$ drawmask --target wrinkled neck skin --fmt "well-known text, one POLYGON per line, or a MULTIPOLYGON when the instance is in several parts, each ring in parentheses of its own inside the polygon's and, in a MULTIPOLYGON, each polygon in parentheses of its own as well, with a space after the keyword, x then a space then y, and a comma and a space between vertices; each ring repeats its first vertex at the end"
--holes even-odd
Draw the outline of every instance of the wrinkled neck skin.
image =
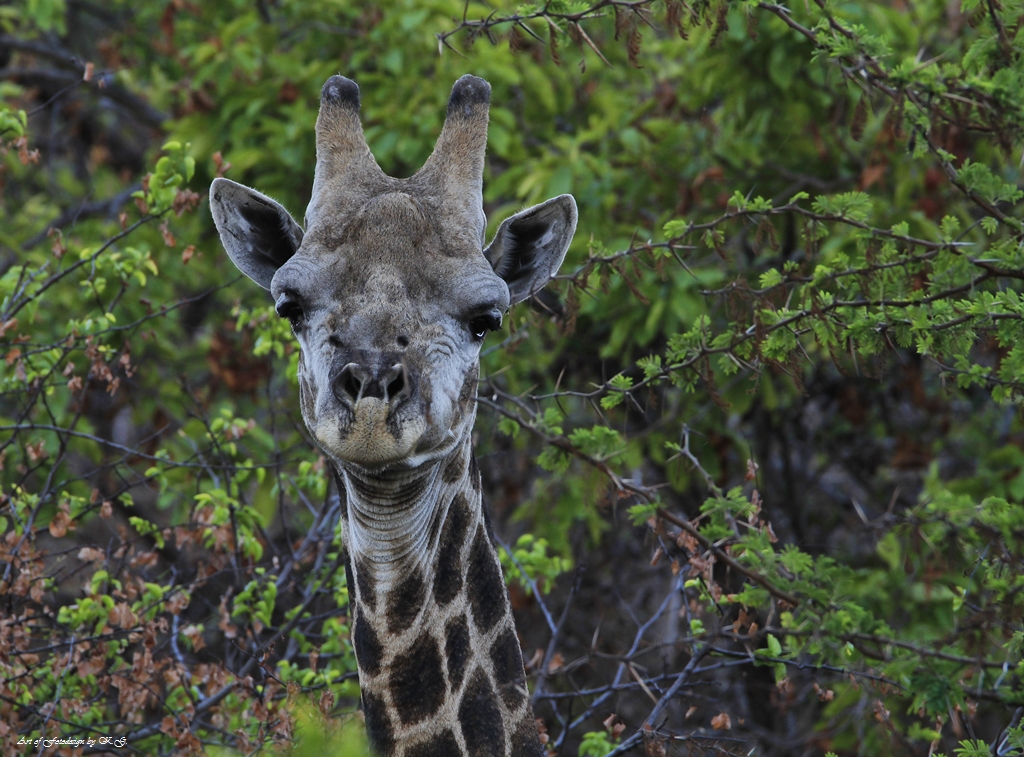
POLYGON ((429 530, 433 518, 446 516, 439 508, 446 509, 452 497, 441 496, 452 489, 452 482, 446 482, 441 475, 444 463, 454 454, 470 447, 469 431, 449 446, 447 455, 420 461, 414 466, 399 464, 379 470, 370 470, 344 462, 337 463, 341 481, 346 493, 345 520, 343 524, 345 545, 353 562, 361 563, 378 591, 387 591, 401 581, 402 576, 416 569, 427 572, 438 547, 438 533, 431 540, 429 530))
POLYGON ((479 471, 472 451, 471 432, 475 407, 462 431, 440 455, 412 467, 396 465, 374 472, 334 459, 335 470, 346 497, 343 523, 355 650, 367 730, 374 753, 383 757, 452 757, 478 755, 501 757, 538 757, 543 754, 528 696, 522 658, 500 565, 482 505, 479 471))

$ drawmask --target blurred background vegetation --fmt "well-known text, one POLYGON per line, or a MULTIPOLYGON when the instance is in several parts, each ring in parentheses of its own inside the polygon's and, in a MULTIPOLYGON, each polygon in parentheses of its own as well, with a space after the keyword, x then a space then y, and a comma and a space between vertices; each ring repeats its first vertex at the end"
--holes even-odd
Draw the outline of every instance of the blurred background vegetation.
POLYGON ((580 206, 579 229, 560 276, 485 344, 477 450, 503 554, 540 726, 552 755, 1022 755, 1024 568, 1024 227, 1020 224, 1024 121, 1024 14, 1019 0, 811 1, 784 6, 756 0, 605 0, 524 5, 428 0, 19 1, 0 3, 0 733, 4 754, 70 754, 75 747, 38 739, 93 739, 75 751, 148 754, 363 753, 338 530, 338 495, 298 415, 294 342, 263 293, 237 273, 220 248, 206 203, 209 181, 220 175, 260 188, 300 217, 311 188, 319 86, 337 72, 360 83, 366 136, 383 170, 411 176, 432 150, 451 85, 464 72, 488 78, 493 88, 484 199, 491 230, 517 208, 571 191, 580 206))

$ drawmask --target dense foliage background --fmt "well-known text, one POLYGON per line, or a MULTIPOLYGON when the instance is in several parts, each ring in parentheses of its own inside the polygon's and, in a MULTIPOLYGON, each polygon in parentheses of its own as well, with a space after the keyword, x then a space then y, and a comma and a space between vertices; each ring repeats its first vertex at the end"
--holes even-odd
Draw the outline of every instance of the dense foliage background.
POLYGON ((1021 223, 1024 133, 1024 12, 1018 0, 769 3, 756 0, 605 0, 494 7, 456 1, 222 0, 217 3, 21 0, 0 4, 0 737, 3 754, 250 754, 274 748, 361 753, 358 689, 348 631, 336 492, 298 416, 294 342, 262 292, 238 275, 218 245, 205 192, 218 174, 260 188, 300 217, 311 187, 318 88, 339 71, 361 84, 366 135, 384 171, 409 176, 432 150, 452 82, 470 71, 493 85, 485 200, 492 229, 517 207, 571 191, 580 205, 580 227, 558 281, 510 317, 485 348, 477 448, 509 578, 538 718, 553 755, 1018 755, 1024 753, 1024 422, 1024 228, 1021 223))

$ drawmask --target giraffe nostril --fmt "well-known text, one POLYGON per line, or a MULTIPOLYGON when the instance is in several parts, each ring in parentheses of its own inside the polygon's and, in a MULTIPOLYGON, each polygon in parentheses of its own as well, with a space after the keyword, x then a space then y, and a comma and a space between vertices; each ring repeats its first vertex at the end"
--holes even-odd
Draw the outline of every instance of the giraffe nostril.
POLYGON ((359 371, 359 367, 354 363, 350 363, 344 366, 334 381, 332 387, 333 394, 340 401, 348 400, 354 404, 358 399, 363 386, 363 382, 359 371))
POLYGON ((359 379, 355 377, 353 373, 350 372, 346 375, 344 388, 345 392, 354 399, 358 397, 362 384, 359 379))
POLYGON ((387 385, 387 393, 388 397, 393 399, 401 392, 405 385, 404 378, 401 372, 387 385))
POLYGON ((389 384, 388 391, 391 402, 396 402, 410 397, 416 392, 416 383, 414 375, 404 361, 392 366, 391 372, 394 377, 389 384))

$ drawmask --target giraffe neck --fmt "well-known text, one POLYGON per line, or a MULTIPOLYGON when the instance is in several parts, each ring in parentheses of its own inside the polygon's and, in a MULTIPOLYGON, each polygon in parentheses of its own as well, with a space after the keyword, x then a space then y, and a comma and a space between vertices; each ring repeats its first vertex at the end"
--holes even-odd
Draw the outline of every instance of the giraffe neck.
POLYGON ((345 488, 347 501, 343 529, 349 556, 349 588, 353 611, 353 638, 368 735, 375 752, 383 757, 534 757, 543 755, 529 701, 521 653, 501 570, 482 505, 480 478, 468 432, 444 459, 413 469, 372 474, 342 466, 339 477, 345 488))

